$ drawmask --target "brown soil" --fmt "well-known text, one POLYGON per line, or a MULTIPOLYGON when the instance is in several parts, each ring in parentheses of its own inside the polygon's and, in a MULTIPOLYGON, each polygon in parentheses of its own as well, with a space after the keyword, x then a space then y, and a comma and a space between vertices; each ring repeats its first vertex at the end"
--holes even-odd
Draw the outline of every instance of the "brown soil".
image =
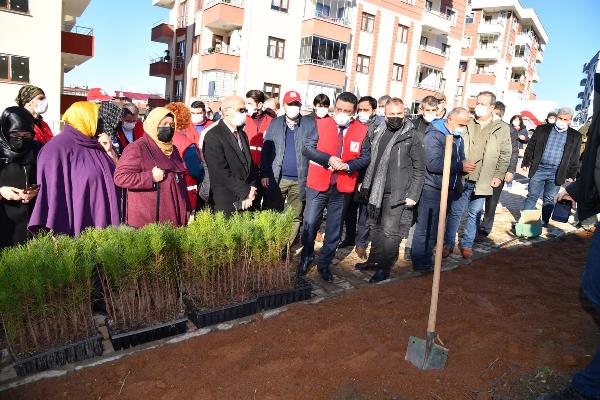
POLYGON ((252 323, 130 356, 118 361, 0 393, 2 399, 293 399, 536 399, 536 394, 565 384, 570 374, 587 363, 598 344, 597 328, 592 315, 584 310, 579 294, 580 278, 590 239, 581 235, 530 247, 504 251, 442 275, 438 329, 441 339, 450 352, 445 371, 421 372, 403 359, 409 335, 424 337, 429 303, 431 275, 357 290, 315 305, 294 305, 281 315, 265 320, 257 317, 252 323))

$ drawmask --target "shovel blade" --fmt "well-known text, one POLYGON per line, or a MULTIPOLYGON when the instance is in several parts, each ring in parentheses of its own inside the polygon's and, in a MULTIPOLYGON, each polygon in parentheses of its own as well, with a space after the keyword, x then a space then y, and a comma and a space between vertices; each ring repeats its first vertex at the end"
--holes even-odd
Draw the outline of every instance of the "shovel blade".
POLYGON ((405 359, 410 362, 416 367, 422 370, 444 369, 448 354, 448 349, 434 343, 432 337, 426 340, 411 336, 409 340, 405 359))

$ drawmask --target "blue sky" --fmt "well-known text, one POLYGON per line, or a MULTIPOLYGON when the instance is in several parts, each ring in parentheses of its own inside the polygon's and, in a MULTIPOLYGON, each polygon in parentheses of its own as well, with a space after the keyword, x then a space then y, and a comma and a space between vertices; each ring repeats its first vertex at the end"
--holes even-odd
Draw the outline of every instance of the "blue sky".
MULTIPOLYGON (((83 84, 92 87, 101 87, 107 90, 122 90, 164 93, 164 78, 149 77, 148 72, 150 59, 162 55, 166 45, 150 41, 151 28, 154 23, 168 17, 168 10, 152 6, 152 0, 92 0, 82 16, 78 19, 77 25, 93 28, 95 37, 95 57, 65 75, 65 84, 83 84)), ((540 100, 554 100, 563 105, 575 106, 578 102, 577 94, 581 89, 579 83, 583 76, 581 72, 582 67, 600 48, 600 21, 596 20, 600 12, 600 0, 571 0, 567 3, 556 0, 521 0, 523 6, 535 8, 549 36, 549 42, 544 55, 544 62, 538 66, 540 81, 534 88, 540 100)))

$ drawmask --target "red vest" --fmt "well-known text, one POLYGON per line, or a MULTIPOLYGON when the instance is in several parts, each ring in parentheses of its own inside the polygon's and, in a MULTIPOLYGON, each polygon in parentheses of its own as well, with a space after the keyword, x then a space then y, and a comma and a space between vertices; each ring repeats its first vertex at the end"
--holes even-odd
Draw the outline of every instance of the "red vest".
MULTIPOLYGON (((188 197, 192 206, 192 210, 196 210, 197 204, 198 181, 190 175, 186 165, 184 173, 187 189, 188 197)), ((185 131, 176 131, 173 137, 173 144, 177 149, 183 161, 185 151, 193 144, 194 144, 193 139, 187 136, 185 131)), ((198 151, 197 143, 196 145, 196 151, 198 151)))
POLYGON ((244 128, 244 130, 248 138, 251 155, 254 162, 257 166, 261 166, 261 153, 264 142, 264 135, 270 124, 273 118, 267 114, 263 114, 263 118, 258 126, 257 121, 249 116, 246 117, 246 122, 244 128))
MULTIPOLYGON (((122 123, 119 123, 117 130, 117 138, 119 143, 121 154, 125 148, 129 144, 128 140, 123 132, 122 123)), ((144 136, 144 130, 142 121, 138 119, 136 122, 133 132, 133 142, 144 136)))
MULTIPOLYGON (((337 153, 338 135, 339 129, 333 118, 329 117, 323 118, 315 118, 318 132, 318 140, 316 149, 334 157, 337 153)), ((362 149, 362 145, 368 131, 368 127, 354 119, 350 124, 348 129, 345 135, 342 150, 342 160, 345 162, 358 158, 362 149)), ((333 171, 315 162, 311 161, 309 164, 307 180, 307 186, 318 191, 323 192, 329 189, 331 177, 333 171)), ((344 171, 338 172, 337 183, 337 188, 339 192, 346 193, 350 193, 354 192, 358 175, 358 171, 349 174, 344 171)))
POLYGON ((53 134, 50 128, 46 122, 40 119, 40 121, 39 122, 34 124, 35 135, 34 140, 35 140, 43 144, 46 144, 53 136, 53 134))

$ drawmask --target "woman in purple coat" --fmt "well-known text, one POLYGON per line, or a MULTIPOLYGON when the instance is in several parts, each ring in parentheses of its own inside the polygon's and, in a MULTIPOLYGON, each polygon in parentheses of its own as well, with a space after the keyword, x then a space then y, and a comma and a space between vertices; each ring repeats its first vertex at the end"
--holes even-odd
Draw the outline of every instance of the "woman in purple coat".
POLYGON ((185 165, 178 152, 173 145, 173 138, 175 130, 174 116, 167 108, 159 107, 152 110, 144 122, 144 136, 127 146, 118 162, 114 176, 115 183, 120 187, 127 190, 127 201, 125 223, 134 227, 141 227, 147 224, 157 222, 171 223, 175 226, 182 226, 187 224, 191 211, 184 174, 185 165))
POLYGON ((87 227, 103 227, 119 224, 119 214, 117 189, 112 178, 115 167, 114 163, 98 140, 98 135, 104 132, 102 120, 99 115, 99 106, 89 102, 75 102, 64 114, 63 119, 65 123, 64 130, 44 146, 39 154, 37 162, 37 183, 40 187, 36 203, 29 221, 30 231, 49 230, 57 234, 77 236, 87 227))

